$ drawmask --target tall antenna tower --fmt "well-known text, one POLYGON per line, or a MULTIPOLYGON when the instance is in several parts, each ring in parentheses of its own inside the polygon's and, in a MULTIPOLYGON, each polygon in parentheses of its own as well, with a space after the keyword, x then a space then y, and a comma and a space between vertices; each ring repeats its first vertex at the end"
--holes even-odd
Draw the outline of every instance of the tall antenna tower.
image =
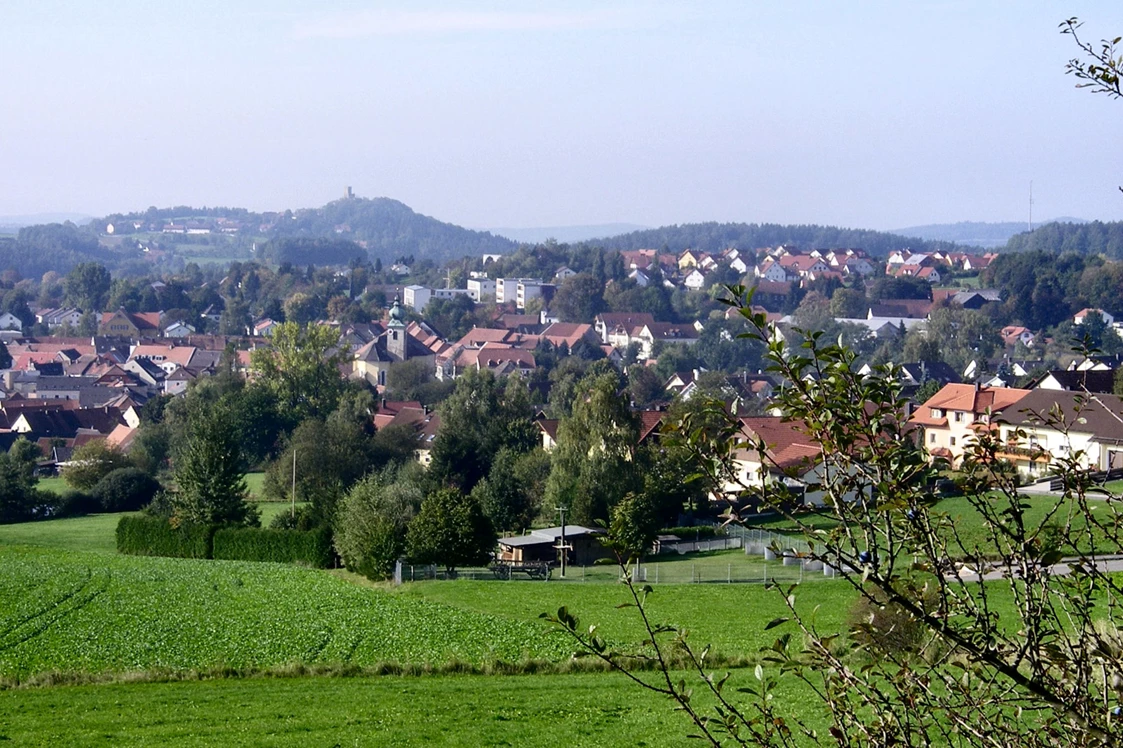
POLYGON ((1032 179, 1029 184, 1029 213, 1028 230, 1031 231, 1033 230, 1033 184, 1032 179))

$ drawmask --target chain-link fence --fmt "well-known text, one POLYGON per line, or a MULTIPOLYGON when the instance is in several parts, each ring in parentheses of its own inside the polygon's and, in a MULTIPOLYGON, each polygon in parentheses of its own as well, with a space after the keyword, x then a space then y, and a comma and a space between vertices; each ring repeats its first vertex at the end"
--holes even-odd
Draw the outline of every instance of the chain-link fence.
MULTIPOLYGON (((812 558, 810 544, 798 537, 759 528, 731 527, 723 529, 717 537, 667 540, 658 545, 658 552, 628 567, 626 574, 636 582, 650 584, 700 584, 794 583, 834 576, 833 570, 812 558)), ((539 581, 590 583, 619 583, 625 573, 615 562, 580 566, 569 565, 564 572, 555 564, 538 563, 528 564, 498 562, 488 567, 463 568, 452 571, 433 565, 412 565, 399 561, 395 573, 395 583, 440 580, 539 581)))

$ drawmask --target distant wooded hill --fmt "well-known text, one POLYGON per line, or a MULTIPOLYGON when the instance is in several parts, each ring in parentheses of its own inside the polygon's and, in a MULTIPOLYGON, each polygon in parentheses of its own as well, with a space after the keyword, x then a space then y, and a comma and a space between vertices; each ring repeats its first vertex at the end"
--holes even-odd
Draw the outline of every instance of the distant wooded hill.
MULTIPOLYGON (((975 222, 965 221, 949 224, 933 224, 892 230, 896 234, 919 237, 927 240, 948 241, 963 245, 981 246, 987 248, 997 248, 1004 247, 1013 235, 1026 232, 1028 225, 1024 222, 975 222)), ((1040 224, 1057 223, 1067 223, 1080 224, 1087 223, 1083 219, 1064 217, 1040 224)))
MULTIPOLYGON (((440 262, 466 256, 478 256, 489 253, 500 254, 510 252, 517 248, 516 242, 486 232, 470 230, 417 213, 401 202, 387 198, 364 199, 349 198, 332 202, 319 209, 297 211, 291 219, 278 221, 273 233, 277 236, 336 237, 365 243, 371 259, 390 261, 397 257, 408 256, 440 262)), ((294 264, 317 261, 312 255, 305 261, 293 259, 294 264)))
MULTIPOLYGON (((334 201, 322 207, 292 211, 255 213, 239 208, 196 208, 184 206, 108 216, 95 224, 103 227, 110 223, 120 226, 136 221, 158 226, 163 222, 179 222, 186 220, 229 219, 240 223, 239 235, 252 235, 272 241, 267 256, 277 261, 286 261, 295 264, 346 264, 355 254, 345 242, 365 245, 370 260, 392 261, 399 257, 410 256, 439 263, 467 255, 500 254, 512 251, 517 247, 517 242, 485 232, 470 230, 417 213, 401 202, 387 198, 362 199, 353 197, 334 201)), ((166 241, 174 241, 175 237, 165 237, 166 241)))
POLYGON ((1123 222, 1107 222, 1094 221, 1081 224, 1063 223, 1048 224, 1037 228, 1032 232, 1021 233, 1010 238, 1003 251, 1027 251, 1038 250, 1056 254, 1071 252, 1083 255, 1103 255, 1112 260, 1123 260, 1123 222))
POLYGON ((51 270, 64 274, 80 262, 95 261, 111 266, 116 264, 111 253, 99 245, 98 237, 90 228, 67 224, 46 224, 21 228, 15 238, 0 238, 0 270, 15 269, 25 278, 38 277, 51 270))
POLYGON ((731 247, 750 249, 792 244, 804 249, 825 248, 861 248, 874 257, 884 257, 894 250, 907 248, 917 252, 957 249, 962 252, 965 247, 945 241, 934 241, 863 229, 848 229, 828 226, 728 223, 707 223, 675 225, 620 235, 595 242, 607 248, 625 250, 652 248, 680 252, 687 249, 715 252, 731 247))

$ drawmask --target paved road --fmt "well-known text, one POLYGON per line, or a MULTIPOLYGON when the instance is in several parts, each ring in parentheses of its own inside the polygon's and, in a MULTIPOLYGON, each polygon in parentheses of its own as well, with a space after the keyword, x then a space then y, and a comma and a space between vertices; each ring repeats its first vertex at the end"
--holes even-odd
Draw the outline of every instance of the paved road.
MULTIPOLYGON (((1123 555, 1097 556, 1095 567, 1103 572, 1123 572, 1123 555)), ((1063 576, 1072 573, 1071 565, 1081 560, 1077 558, 1067 558, 1049 567, 1050 574, 1054 576, 1063 576)), ((982 576, 983 580, 997 580, 1002 579, 1006 576, 1008 569, 991 567, 991 570, 984 572, 982 576)), ((976 571, 966 566, 961 566, 958 572, 958 576, 965 581, 978 581, 979 576, 976 571)))

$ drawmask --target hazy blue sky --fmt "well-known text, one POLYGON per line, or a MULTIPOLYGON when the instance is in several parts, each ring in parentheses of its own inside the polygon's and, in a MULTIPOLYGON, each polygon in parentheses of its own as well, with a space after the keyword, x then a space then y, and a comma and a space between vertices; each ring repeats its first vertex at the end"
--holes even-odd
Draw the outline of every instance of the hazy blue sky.
POLYGON ((0 4, 0 215, 49 211, 112 212, 175 204, 239 205, 261 210, 319 206, 352 185, 359 196, 392 196, 429 215, 468 226, 551 226, 622 221, 651 225, 702 220, 801 222, 880 228, 962 220, 1027 220, 1029 182, 1033 180, 1034 216, 1123 219, 1123 103, 1075 89, 1063 66, 1076 49, 1056 28, 1069 14, 1082 17, 1088 38, 1123 35, 1123 2, 936 1, 540 2, 201 2, 2 0, 0 4))

